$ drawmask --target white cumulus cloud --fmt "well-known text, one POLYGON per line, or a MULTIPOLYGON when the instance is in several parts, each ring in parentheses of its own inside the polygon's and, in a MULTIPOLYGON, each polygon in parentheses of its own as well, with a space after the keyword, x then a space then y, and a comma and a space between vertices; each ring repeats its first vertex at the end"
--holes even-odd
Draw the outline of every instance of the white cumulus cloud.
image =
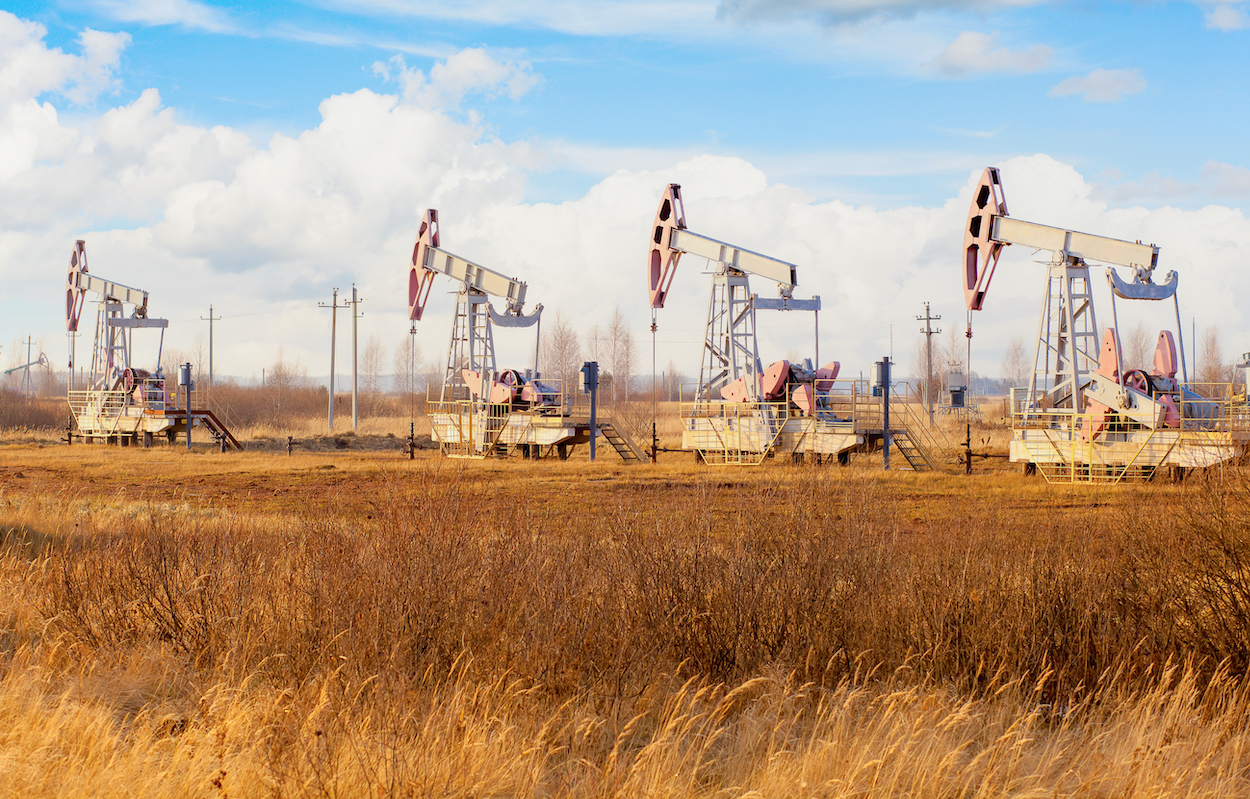
POLYGON ((1082 95, 1087 102, 1118 102, 1128 95, 1141 93, 1148 85, 1139 68, 1131 68, 1110 70, 1098 68, 1083 76, 1068 77, 1048 91, 1048 95, 1054 97, 1065 97, 1073 95, 1082 95))
POLYGON ((1212 160, 1210 160, 1204 165, 1201 175, 1203 180, 1211 184, 1211 193, 1216 196, 1225 197, 1250 197, 1250 169, 1212 160))
MULTIPOLYGON (((529 70, 494 66, 473 52, 431 69, 416 86, 413 101, 364 89, 324 99, 318 124, 305 131, 255 143, 236 129, 187 125, 151 88, 127 105, 67 121, 37 95, 58 90, 46 81, 23 78, 0 105, 3 177, 0 181, 0 307, 15 336, 42 332, 54 344, 63 333, 63 271, 75 238, 87 239, 93 272, 152 291, 151 313, 172 319, 166 344, 185 350, 207 327, 200 319, 210 302, 225 318, 215 329, 217 373, 249 375, 273 363, 280 349, 317 376, 328 370, 329 317, 315 303, 356 282, 365 301, 360 333, 394 345, 406 337, 406 273, 416 227, 425 208, 439 208, 445 248, 530 283, 529 300, 568 317, 580 332, 605 322, 619 305, 642 344, 651 322, 645 291, 646 234, 666 183, 681 182, 691 229, 799 264, 797 296, 821 295, 821 357, 840 359, 851 376, 890 350, 892 322, 902 358, 913 347, 904 335, 927 300, 947 318, 962 318, 959 248, 977 170, 958 193, 938 205, 885 209, 839 201, 817 202, 743 158, 698 154, 647 167, 630 164, 562 203, 525 202, 527 174, 542 157, 539 143, 501 141, 486 126, 461 119, 450 103, 470 91, 513 92, 508 83, 529 70), (24 156, 11 159, 8 142, 17 142, 24 156)), ((1250 335, 1235 298, 1250 292, 1242 255, 1250 249, 1250 225, 1238 208, 1212 205, 1191 212, 1169 207, 1114 208, 1076 169, 1043 154, 1001 163, 1012 215, 1033 221, 1161 245, 1163 265, 1182 272, 1182 311, 1218 317, 1229 335, 1250 335)), ((972 368, 993 374, 1010 337, 1031 335, 1042 277, 1033 253, 1011 248, 1004 257, 985 309, 976 318, 972 368)), ((659 315, 659 362, 696 372, 710 282, 696 258, 682 261, 668 305, 659 315)), ((811 357, 811 321, 804 314, 760 314, 762 357, 811 357)), ((452 284, 440 281, 417 332, 424 354, 437 361, 447 344, 452 284)), ((526 366, 533 339, 513 340, 500 331, 501 366, 526 366)), ((1211 164, 1209 180, 1231 193, 1248 182, 1239 168, 1211 164)), ((766 297, 776 289, 765 281, 753 281, 753 290, 766 297)), ((71 69, 59 86, 74 84, 71 69)))
POLYGON ((375 62, 372 68, 374 73, 389 82, 394 81, 400 85, 405 101, 431 108, 457 108, 468 94, 482 94, 488 97, 505 96, 515 101, 541 82, 540 76, 535 75, 529 62, 498 61, 482 48, 467 48, 438 62, 432 67, 428 76, 421 70, 408 67, 402 55, 396 55, 386 62, 375 62))
POLYGON ((0 104, 34 99, 48 92, 58 93, 78 104, 89 104, 102 92, 112 89, 116 84, 115 75, 121 52, 131 40, 129 34, 84 30, 78 39, 82 55, 73 55, 45 45, 46 28, 40 24, 23 20, 8 12, 0 11, 0 104))
POLYGON ((930 64, 931 68, 943 74, 954 76, 962 76, 983 73, 1026 73, 1038 71, 1048 67, 1055 53, 1051 48, 1043 45, 1035 45, 1024 49, 1012 50, 1006 47, 996 47, 998 34, 987 34, 971 31, 964 31, 930 64))
POLYGON ((59 95, 80 106, 91 105, 100 94, 117 86, 116 74, 121 52, 129 41, 129 35, 86 30, 78 38, 82 55, 67 54, 58 48, 48 48, 44 42, 46 30, 42 25, 22 20, 7 12, 0 11, 0 181, 7 181, 42 160, 58 158, 79 144, 80 132, 62 127, 56 107, 51 102, 38 100, 45 95, 59 95))
POLYGON ((1250 27, 1250 15, 1246 13, 1245 3, 1241 0, 1209 0, 1201 4, 1205 6, 1205 20, 1209 28, 1225 31, 1239 30, 1250 27))

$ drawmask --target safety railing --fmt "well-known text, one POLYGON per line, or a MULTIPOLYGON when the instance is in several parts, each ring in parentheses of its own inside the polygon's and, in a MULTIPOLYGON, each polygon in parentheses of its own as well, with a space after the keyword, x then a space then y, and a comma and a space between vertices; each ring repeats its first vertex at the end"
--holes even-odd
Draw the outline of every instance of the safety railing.
POLYGON ((939 471, 948 462, 957 448, 955 443, 950 440, 939 426, 929 424, 928 412, 925 408, 922 399, 909 383, 899 382, 891 386, 891 429, 904 431, 912 443, 931 468, 939 471))
POLYGON ((753 465, 761 463, 769 456, 779 454, 781 438, 791 420, 803 420, 811 423, 795 426, 786 440, 784 452, 805 453, 812 437, 829 432, 852 433, 862 430, 880 419, 879 404, 876 408, 863 380, 836 381, 828 391, 816 391, 815 386, 791 385, 784 400, 745 403, 700 399, 679 402, 679 412, 692 447, 699 452, 706 462, 720 464, 753 465), (811 394, 810 408, 803 411, 795 401, 796 392, 809 390, 811 394))
POLYGON ((121 420, 128 415, 128 391, 69 391, 67 397, 69 407, 75 419, 79 430, 94 435, 113 435, 118 433, 121 427, 121 420))
POLYGON ((1191 383, 1183 384, 1184 398, 1179 404, 1182 412, 1182 427, 1187 430, 1236 433, 1250 432, 1250 408, 1240 385, 1224 383, 1191 383))
MULTIPOLYGON (((1180 429, 1188 431, 1250 433, 1250 408, 1244 396, 1236 393, 1234 385, 1225 383, 1213 384, 1187 383, 1182 396, 1172 394, 1181 413, 1180 424, 1164 422, 1159 429, 1180 429)), ((1085 429, 1079 422, 1087 414, 1079 414, 1069 408, 1048 408, 1029 403, 1029 391, 1023 388, 1011 388, 1010 411, 1013 428, 1028 429, 1079 430, 1085 429)), ((1141 429, 1121 423, 1119 429, 1141 429)))
POLYGON ((1182 400, 1175 404, 1182 414, 1180 422, 1164 420, 1151 427, 1114 414, 1108 417, 1087 410, 1082 414, 1066 408, 1041 408, 1029 404, 1027 389, 1012 389, 1010 402, 1012 425, 1017 443, 1048 482, 1117 482, 1127 479, 1148 479, 1166 462, 1207 465, 1229 457, 1250 438, 1250 409, 1228 384, 1186 384, 1182 400))
MULTIPOLYGON (((787 406, 790 416, 812 416, 832 424, 849 425, 857 429, 881 428, 881 397, 873 395, 866 381, 856 379, 834 380, 828 391, 817 392, 813 386, 816 405, 810 414, 801 413, 797 408, 790 408, 789 400, 775 403, 787 406)), ((748 407, 774 403, 732 403, 717 399, 711 400, 699 397, 697 384, 684 384, 680 387, 679 404, 683 418, 706 408, 713 414, 717 413, 716 408, 721 405, 734 405, 748 407)), ((788 395, 793 396, 794 391, 802 384, 789 386, 788 395)))
POLYGON ((695 438, 695 448, 706 462, 716 464, 753 465, 761 463, 772 450, 789 416, 788 402, 737 403, 718 401, 692 403, 681 403, 680 413, 687 431, 695 438))
POLYGON ((426 410, 435 439, 439 441, 444 454, 453 457, 485 458, 494 453, 512 410, 511 405, 504 403, 485 403, 461 400, 449 401, 427 401, 426 410))

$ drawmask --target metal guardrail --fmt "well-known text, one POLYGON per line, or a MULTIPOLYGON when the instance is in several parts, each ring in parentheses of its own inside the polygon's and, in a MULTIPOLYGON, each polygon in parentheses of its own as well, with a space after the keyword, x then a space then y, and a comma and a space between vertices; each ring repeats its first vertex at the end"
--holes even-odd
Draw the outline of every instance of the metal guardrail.
POLYGON ((732 402, 699 398, 679 403, 679 413, 686 431, 703 440, 693 447, 706 462, 716 464, 757 465, 776 452, 786 424, 795 419, 808 420, 818 426, 801 430, 793 444, 795 452, 803 452, 802 445, 809 436, 820 431, 854 433, 879 425, 881 417, 879 399, 872 398, 864 380, 836 381, 829 391, 817 393, 811 385, 815 405, 810 412, 801 411, 791 400, 797 386, 788 387, 787 399, 761 402, 732 402))
MULTIPOLYGON (((1188 383, 1182 386, 1187 392, 1183 401, 1179 403, 1183 417, 1179 427, 1165 427, 1160 429, 1211 432, 1250 432, 1250 407, 1244 395, 1237 394, 1233 383, 1205 384, 1188 383)), ((1069 430, 1078 432, 1084 428, 1080 422, 1089 416, 1067 408, 1028 408, 1028 390, 1023 388, 1011 388, 1010 411, 1013 428, 1069 430)))
POLYGON ((1038 471, 1050 482, 1119 482, 1126 479, 1147 479, 1179 449, 1193 452, 1212 447, 1231 448, 1250 437, 1250 407, 1232 384, 1184 384, 1184 399, 1179 405, 1183 415, 1180 424, 1149 427, 1113 418, 1096 436, 1088 435, 1096 419, 1091 412, 1078 413, 1072 409, 1029 407, 1027 389, 1012 388, 1010 400, 1010 416, 1016 441, 1028 454, 1038 471))
POLYGON ((945 434, 939 425, 930 426, 927 411, 919 400, 914 404, 909 396, 899 393, 898 388, 905 387, 909 394, 912 386, 904 381, 891 386, 891 428, 905 431, 912 444, 932 469, 941 470, 957 447, 945 434))
POLYGON ((426 401, 426 413, 430 420, 432 430, 444 454, 453 457, 486 458, 492 453, 512 411, 511 405, 506 403, 484 403, 466 400, 426 401))
POLYGON ((687 430, 699 432, 703 437, 713 439, 717 444, 696 447, 704 461, 713 464, 756 465, 762 462, 773 449, 789 417, 789 401, 750 403, 714 402, 702 401, 679 406, 679 413, 687 430), (695 420, 707 420, 707 424, 699 425, 695 420))

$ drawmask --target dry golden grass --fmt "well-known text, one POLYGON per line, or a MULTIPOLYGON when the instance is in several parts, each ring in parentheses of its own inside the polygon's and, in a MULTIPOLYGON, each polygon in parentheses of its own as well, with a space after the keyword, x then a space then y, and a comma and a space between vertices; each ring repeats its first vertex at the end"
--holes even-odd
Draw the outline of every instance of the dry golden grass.
POLYGON ((456 673, 439 680, 420 674, 404 685, 353 684, 330 674, 289 690, 245 679, 242 685, 185 686, 150 664, 162 654, 148 652, 139 664, 105 677, 90 672, 53 676, 46 667, 19 662, 6 670, 0 689, 0 791, 20 796, 509 796, 628 797, 799 796, 841 797, 1020 796, 1212 797, 1245 795, 1247 770, 1245 690, 1224 675, 1201 688, 1192 670, 1168 670, 1151 690, 1136 691, 1109 678, 1078 705, 1059 707, 1039 700, 1038 686, 1013 680, 973 699, 899 675, 882 679, 852 678, 825 689, 783 675, 758 677, 732 687, 661 678, 624 714, 605 713, 590 695, 554 702, 534 686, 508 679, 472 680, 456 673))
POLYGON ((759 469, 712 469, 673 454, 654 466, 549 461, 471 462, 355 450, 282 453, 34 445, 4 441, 0 454, 0 795, 780 797, 1025 796, 1238 796, 1249 792, 1250 492, 1236 467, 1174 485, 1052 486, 1005 471, 963 476, 881 472, 867 455, 844 468, 775 464, 759 469))

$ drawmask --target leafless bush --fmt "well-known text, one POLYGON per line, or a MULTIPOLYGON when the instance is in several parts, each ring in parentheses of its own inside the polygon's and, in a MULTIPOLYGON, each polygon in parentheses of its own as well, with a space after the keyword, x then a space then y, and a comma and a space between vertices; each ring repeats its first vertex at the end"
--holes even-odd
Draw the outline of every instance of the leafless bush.
POLYGON ((53 554, 42 607, 52 626, 95 646, 122 647, 149 640, 173 646, 202 663, 278 664, 295 675, 309 675, 341 663, 354 672, 445 670, 466 654, 485 672, 522 675, 559 689, 592 686, 618 695, 664 669, 684 668, 719 679, 737 679, 783 663, 820 682, 851 673, 862 653, 891 668, 923 653, 933 676, 972 681, 996 671, 1021 676, 1054 671, 1056 687, 1091 684, 1109 667, 1145 672, 1175 657, 1246 657, 1248 588, 1242 567, 1250 544, 1228 538, 1224 521, 1190 522, 1196 547, 1166 568, 1123 527, 1112 525, 1094 511, 1076 519, 986 512, 959 529, 904 533, 891 512, 886 486, 864 476, 792 475, 748 494, 710 480, 667 487, 555 517, 541 498, 499 503, 488 489, 443 474, 426 476, 419 488, 389 482, 365 493, 362 512, 347 519, 313 508, 287 529, 259 532, 228 521, 185 527, 162 515, 83 538, 53 554), (1188 579, 1188 591, 1168 593, 1177 573, 1188 579))
POLYGON ((757 788, 763 795, 962 795, 974 791, 1131 795, 1143 785, 1187 785, 1185 793, 1245 793, 1246 668, 1250 665, 1250 487, 1235 469, 1178 487, 1119 487, 1134 498, 1111 510, 1097 489, 1038 491, 1014 482, 901 479, 872 471, 781 468, 750 479, 732 471, 630 473, 589 489, 558 465, 541 475, 566 480, 559 490, 534 492, 531 472, 509 483, 492 470, 421 461, 406 469, 369 469, 354 481, 327 470, 295 509, 229 512, 197 507, 47 497, 20 507, 35 476, 7 479, 0 541, 0 715, 9 720, 10 782, 56 796, 69 742, 125 787, 185 779, 184 796, 211 784, 222 794, 321 795, 336 794, 697 795, 757 788), (114 701, 92 705, 88 690, 112 679, 114 701), (968 512, 927 522, 936 501, 968 512))
POLYGON ((64 397, 48 398, 27 398, 17 391, 0 390, 0 429, 24 428, 50 430, 64 427, 69 416, 69 410, 64 397))

